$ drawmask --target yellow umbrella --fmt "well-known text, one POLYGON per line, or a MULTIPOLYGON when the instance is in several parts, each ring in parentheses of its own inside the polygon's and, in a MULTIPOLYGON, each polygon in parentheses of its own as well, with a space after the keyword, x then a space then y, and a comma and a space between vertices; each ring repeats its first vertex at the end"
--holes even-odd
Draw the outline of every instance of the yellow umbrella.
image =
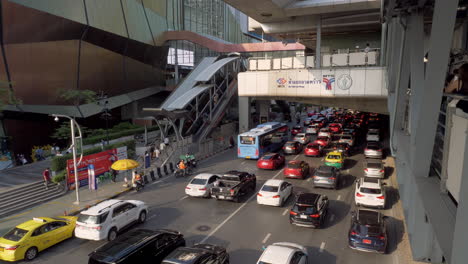
POLYGON ((140 165, 137 161, 130 159, 124 159, 114 162, 111 166, 111 168, 115 170, 128 170, 133 169, 139 166, 140 165))

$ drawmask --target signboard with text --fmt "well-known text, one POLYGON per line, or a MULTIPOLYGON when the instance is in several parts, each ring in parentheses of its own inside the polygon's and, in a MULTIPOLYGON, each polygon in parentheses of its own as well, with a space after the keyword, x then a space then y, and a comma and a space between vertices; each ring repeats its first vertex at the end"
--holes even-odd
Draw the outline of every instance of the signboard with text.
MULTIPOLYGON (((93 165, 94 169, 94 177, 97 177, 109 171, 111 166, 114 162, 118 160, 127 158, 127 150, 126 146, 118 148, 109 150, 89 155, 83 157, 82 162, 78 166, 78 180, 81 186, 88 185, 89 179, 88 171, 89 165, 93 165)), ((75 183, 75 176, 74 171, 73 160, 67 160, 67 182, 69 185, 75 183)))

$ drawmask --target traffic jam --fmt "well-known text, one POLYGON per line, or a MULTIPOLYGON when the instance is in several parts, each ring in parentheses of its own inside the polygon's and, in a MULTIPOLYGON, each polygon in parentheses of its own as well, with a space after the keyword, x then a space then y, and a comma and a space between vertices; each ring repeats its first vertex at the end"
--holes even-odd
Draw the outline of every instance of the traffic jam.
MULTIPOLYGON (((297 190, 297 184, 306 181, 314 190, 327 189, 334 191, 344 188, 344 173, 349 158, 358 154, 364 155, 362 176, 355 177, 353 197, 355 209, 349 212, 351 220, 347 234, 343 236, 349 248, 359 251, 384 254, 388 253, 388 221, 382 210, 388 208, 386 188, 385 153, 383 138, 385 134, 383 117, 379 114, 329 108, 319 112, 308 112, 305 117, 293 125, 280 122, 267 122, 237 136, 237 158, 255 163, 257 168, 268 173, 281 173, 282 177, 259 181, 261 185, 257 186, 257 176, 253 173, 236 167, 220 173, 200 173, 186 180, 185 194, 190 197, 221 200, 240 204, 253 194, 259 206, 286 208, 290 226, 320 229, 329 221, 332 199, 323 193, 297 190), (318 167, 310 164, 311 159, 321 163, 318 167), (301 153, 305 159, 296 159, 301 153), (293 155, 298 155, 293 159, 287 159, 293 155)), ((188 263, 193 264, 197 263, 226 264, 231 262, 227 247, 203 242, 189 245, 181 232, 169 229, 152 230, 137 227, 147 221, 152 209, 145 201, 110 199, 82 211, 76 216, 36 217, 14 227, 0 238, 0 260, 11 262, 23 260, 30 261, 40 257, 41 252, 68 239, 77 239, 107 242, 89 253, 88 264, 123 263, 163 263, 167 264, 188 263)), ((306 245, 286 241, 273 243, 264 247, 256 263, 266 264, 313 263, 306 245)))

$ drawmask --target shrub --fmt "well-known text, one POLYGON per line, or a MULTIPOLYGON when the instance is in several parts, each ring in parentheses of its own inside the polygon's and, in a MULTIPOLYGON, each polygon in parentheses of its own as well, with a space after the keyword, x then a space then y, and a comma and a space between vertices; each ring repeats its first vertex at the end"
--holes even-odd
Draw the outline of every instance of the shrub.
MULTIPOLYGON (((144 133, 144 127, 136 127, 138 128, 134 128, 122 131, 116 132, 109 131, 108 138, 109 136, 109 140, 111 140, 119 138, 136 134, 144 133)), ((101 140, 106 140, 107 138, 105 131, 106 130, 101 130, 103 131, 98 134, 96 134, 92 133, 93 136, 89 137, 83 139, 83 144, 86 145, 95 144, 101 142, 101 140)), ((150 131, 158 130, 158 126, 154 126, 147 128, 148 133, 150 131)))
MULTIPOLYGON (((68 155, 59 156, 55 156, 52 160, 51 169, 54 171, 61 171, 66 169, 66 163, 68 159, 72 159, 72 154, 66 154, 68 155)), ((136 148, 134 140, 128 140, 130 141, 119 142, 114 144, 106 145, 104 148, 105 150, 112 149, 120 147, 127 146, 127 149, 128 153, 135 153, 135 148, 136 148)), ((101 147, 95 147, 93 148, 87 149, 82 152, 84 156, 101 152, 102 151, 101 147)))
POLYGON ((59 172, 52 178, 52 182, 57 183, 64 181, 66 179, 67 171, 65 170, 63 170, 59 172))

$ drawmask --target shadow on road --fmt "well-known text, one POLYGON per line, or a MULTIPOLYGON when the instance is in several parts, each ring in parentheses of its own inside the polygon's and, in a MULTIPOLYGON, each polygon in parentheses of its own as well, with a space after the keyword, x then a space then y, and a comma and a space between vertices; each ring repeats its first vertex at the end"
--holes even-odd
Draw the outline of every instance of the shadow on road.
POLYGON ((339 223, 343 221, 349 214, 351 207, 350 205, 342 201, 332 200, 330 200, 329 205, 327 218, 324 223, 323 229, 326 229, 338 224, 339 223))
POLYGON ((399 200, 400 199, 398 190, 393 187, 389 186, 387 186, 386 189, 386 203, 385 207, 388 209, 391 209, 393 205, 397 203, 399 200))
POLYGON ((320 248, 314 247, 306 247, 308 252, 309 258, 308 263, 315 263, 332 264, 336 264, 337 260, 336 256, 330 253, 326 250, 320 250, 320 248))
POLYGON ((348 187, 353 185, 355 183, 356 179, 356 177, 352 175, 348 174, 343 174, 345 175, 341 175, 340 184, 338 189, 344 189, 348 187))
POLYGON ((386 219, 388 227, 387 229, 388 235, 388 242, 387 251, 389 254, 397 250, 398 245, 402 240, 405 230, 404 222, 398 219, 391 217, 390 217, 386 219))
POLYGON ((351 159, 345 159, 345 163, 343 169, 343 170, 352 169, 358 162, 358 161, 351 159))

